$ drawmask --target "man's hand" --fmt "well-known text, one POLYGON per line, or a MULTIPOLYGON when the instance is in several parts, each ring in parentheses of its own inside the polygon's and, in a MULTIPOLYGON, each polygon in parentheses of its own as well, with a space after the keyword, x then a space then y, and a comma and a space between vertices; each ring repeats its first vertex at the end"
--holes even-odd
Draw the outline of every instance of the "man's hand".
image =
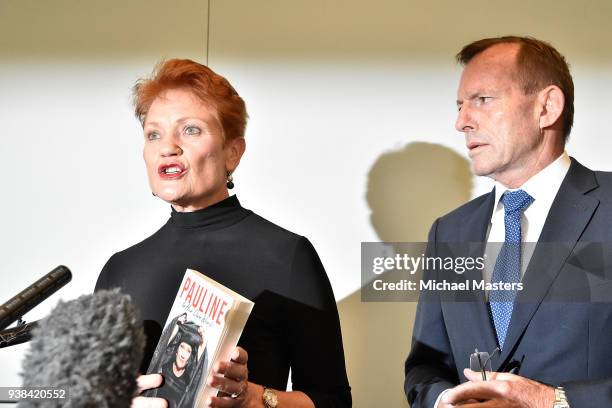
POLYGON ((518 375, 506 373, 487 372, 488 381, 482 381, 481 374, 465 368, 464 373, 469 382, 461 384, 445 392, 440 401, 439 408, 460 406, 462 408, 496 408, 500 407, 517 408, 552 408, 555 397, 554 388, 518 375))
POLYGON ((224 393, 224 396, 211 397, 206 404, 211 407, 228 408, 232 407, 246 408, 260 406, 263 404, 261 398, 264 389, 259 393, 261 387, 248 382, 248 371, 247 367, 248 355, 244 349, 237 347, 234 351, 229 362, 219 362, 214 365, 212 374, 208 380, 208 384, 224 393))
MULTIPOLYGON (((141 375, 137 378, 138 390, 138 395, 147 390, 159 387, 163 381, 163 377, 159 374, 150 374, 148 375, 141 375)), ((139 396, 132 400, 131 408, 167 408, 168 405, 166 400, 161 398, 151 398, 139 396)))

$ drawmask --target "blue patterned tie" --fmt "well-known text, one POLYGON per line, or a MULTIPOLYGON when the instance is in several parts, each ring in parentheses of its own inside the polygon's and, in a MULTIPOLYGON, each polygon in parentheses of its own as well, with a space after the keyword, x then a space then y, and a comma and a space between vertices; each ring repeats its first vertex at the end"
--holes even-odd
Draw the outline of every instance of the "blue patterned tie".
MULTIPOLYGON (((505 227, 505 241, 497 258, 491 279, 491 283, 501 282, 508 283, 520 283, 521 251, 521 216, 523 212, 534 200, 529 194, 522 190, 507 191, 502 195, 501 200, 504 206, 505 215, 504 219, 505 227)), ((489 296, 491 312, 500 348, 503 349, 513 309, 513 303, 516 296, 516 290, 491 290, 489 296)))

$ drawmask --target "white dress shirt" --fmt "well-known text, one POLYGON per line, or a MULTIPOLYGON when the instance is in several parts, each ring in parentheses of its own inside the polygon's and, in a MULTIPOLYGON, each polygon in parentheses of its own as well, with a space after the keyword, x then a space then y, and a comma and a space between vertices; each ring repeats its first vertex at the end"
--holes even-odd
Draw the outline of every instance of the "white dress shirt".
POLYGON ((522 249, 521 254, 521 279, 524 274, 535 248, 534 244, 538 241, 550 209, 562 182, 568 172, 571 162, 567 153, 563 152, 557 159, 516 189, 509 189, 499 182, 495 181, 495 205, 489 226, 487 238, 484 278, 488 282, 490 282, 494 266, 502 244, 505 240, 504 206, 500 199, 504 191, 514 191, 522 189, 535 199, 526 209, 521 216, 522 249))

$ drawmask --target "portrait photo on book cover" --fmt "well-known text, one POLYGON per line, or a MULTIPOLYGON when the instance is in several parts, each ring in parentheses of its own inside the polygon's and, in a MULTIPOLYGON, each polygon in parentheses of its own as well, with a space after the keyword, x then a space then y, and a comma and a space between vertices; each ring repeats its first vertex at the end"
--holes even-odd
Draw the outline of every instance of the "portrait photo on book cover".
POLYGON ((162 387, 148 392, 147 396, 163 398, 167 400, 169 408, 183 408, 193 406, 194 400, 198 393, 198 389, 202 381, 202 375, 208 371, 207 339, 205 326, 197 324, 189 319, 187 313, 183 312, 172 319, 165 327, 147 372, 148 374, 155 373, 163 374, 164 380, 162 387), (158 347, 162 344, 166 344, 166 347, 158 347))

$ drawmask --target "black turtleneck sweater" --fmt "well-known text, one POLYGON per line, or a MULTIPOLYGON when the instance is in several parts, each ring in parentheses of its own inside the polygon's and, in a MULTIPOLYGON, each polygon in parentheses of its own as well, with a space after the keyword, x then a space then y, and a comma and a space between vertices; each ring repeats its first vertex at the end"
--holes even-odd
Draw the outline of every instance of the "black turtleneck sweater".
POLYGON ((194 269, 256 302, 239 343, 249 354, 249 381, 283 391, 287 384, 289 370, 291 367, 293 389, 306 393, 318 407, 351 407, 351 396, 345 369, 343 349, 338 314, 331 286, 324 269, 311 243, 305 238, 283 229, 242 207, 234 195, 212 206, 195 212, 173 212, 167 223, 153 235, 136 245, 112 256, 104 267, 97 281, 96 290, 118 287, 131 296, 133 302, 139 310, 144 323, 147 342, 142 372, 147 368, 186 269, 194 269))

